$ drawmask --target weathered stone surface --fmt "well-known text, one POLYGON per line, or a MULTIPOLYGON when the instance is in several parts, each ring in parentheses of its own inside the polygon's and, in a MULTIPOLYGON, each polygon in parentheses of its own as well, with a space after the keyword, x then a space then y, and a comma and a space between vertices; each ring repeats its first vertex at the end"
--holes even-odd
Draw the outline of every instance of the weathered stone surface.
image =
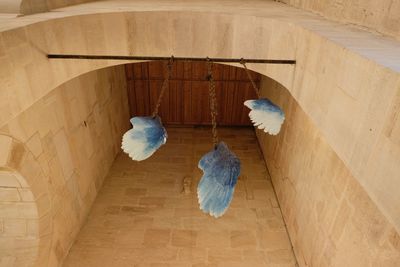
MULTIPOLYGON (((314 243, 303 249, 307 259, 320 239, 311 240, 312 225, 320 224, 323 229, 331 225, 343 198, 367 209, 367 215, 375 219, 369 225, 358 212, 342 231, 360 227, 359 236, 367 235, 364 245, 384 235, 385 231, 379 226, 382 213, 390 225, 399 231, 400 223, 399 167, 400 149, 398 135, 400 52, 398 42, 356 27, 332 22, 315 15, 271 1, 216 1, 185 3, 173 0, 167 5, 162 1, 152 0, 147 2, 127 1, 106 1, 66 8, 59 11, 32 16, 1 18, 0 67, 0 83, 4 85, 0 91, 0 129, 30 146, 35 157, 40 153, 40 145, 26 143, 34 134, 39 134, 43 151, 39 161, 47 179, 56 221, 62 225, 59 236, 78 231, 72 226, 79 225, 102 184, 102 180, 118 150, 117 137, 121 128, 100 136, 103 125, 119 125, 120 121, 113 123, 101 111, 107 104, 121 119, 127 112, 121 100, 109 102, 111 91, 105 75, 88 74, 81 84, 76 80, 64 86, 65 95, 54 91, 59 85, 86 72, 121 63, 113 61, 64 61, 48 60, 43 52, 62 53, 164 55, 188 55, 192 56, 273 58, 297 59, 296 67, 276 65, 249 65, 250 68, 270 77, 287 87, 296 101, 284 107, 299 115, 299 106, 305 112, 293 119, 285 137, 277 137, 270 149, 276 170, 271 168, 272 175, 284 178, 277 188, 283 212, 295 230, 304 225, 305 240, 295 242, 314 243), (58 152, 64 150, 53 143, 54 136, 64 127, 76 172, 64 179, 64 173, 71 174, 71 161, 59 162, 58 152), (312 192, 317 192, 312 207, 299 216, 294 212, 298 194, 303 194, 310 200, 312 192), (334 176, 337 161, 342 161, 345 167, 344 175, 333 184, 329 183, 329 173, 334 176), (321 173, 321 179, 300 179, 304 173, 299 166, 321 173), (352 199, 343 188, 366 193, 357 195, 361 199, 352 199), (111 138, 116 144, 105 147, 102 153, 95 150, 111 138), (77 216, 63 217, 62 209, 77 216), (297 161, 294 155, 309 150, 297 161), (89 80, 97 80, 96 86, 90 86, 89 80), (318 135, 307 138, 316 128, 318 135), (336 198, 337 202, 327 201, 326 197, 336 198), (281 166, 288 166, 287 173, 282 171, 281 166), (296 146, 286 145, 296 139, 296 146), (88 128, 81 124, 87 118, 88 128), (68 179, 76 179, 75 183, 67 183, 68 179), (321 189, 313 191, 311 184, 321 189), (95 87, 99 90, 80 90, 95 87), (329 166, 324 171, 318 166, 329 166)), ((145 214, 156 217, 181 215, 183 227, 204 229, 206 220, 200 213, 183 207, 179 210, 171 208, 160 211, 155 208, 168 204, 147 199, 143 201, 145 214), (191 220, 191 216, 196 216, 198 220, 191 220)), ((386 18, 378 25, 397 30, 397 5, 387 6, 388 1, 384 1, 383 12, 373 18, 386 18)), ((276 200, 255 192, 248 198, 258 198, 246 203, 254 210, 270 204, 274 209, 278 206, 276 200)), ((17 149, 6 158, 14 168, 20 168, 25 158, 21 150, 17 149)), ((214 229, 246 230, 243 222, 230 222, 225 225, 216 224, 214 229)), ((394 263, 398 260, 394 256, 387 260, 387 252, 378 251, 374 262, 394 263)), ((68 245, 61 244, 48 263, 57 266, 56 254, 60 260, 68 245)), ((232 204, 233 208, 242 209, 246 196, 238 196, 232 204)), ((337 264, 347 264, 344 251, 354 248, 346 247, 339 254, 337 264)), ((43 192, 43 186, 36 183, 31 185, 33 192, 43 192)), ((130 199, 125 207, 139 205, 140 199, 130 199)), ((184 164, 183 160, 169 171, 179 171, 184 164)), ((160 190, 148 198, 163 198, 160 190)), ((117 76, 115 84, 123 84, 123 75, 117 76)), ((355 5, 350 14, 357 15, 360 7, 355 5)), ((167 164, 160 164, 160 172, 165 171, 167 164)), ((328 263, 327 259, 321 256, 320 262, 328 263)), ((127 183, 116 179, 115 184, 127 183)), ((236 216, 232 210, 227 216, 236 216)), ((176 258, 173 250, 170 258, 176 258)))
POLYGON ((10 152, 11 147, 12 143, 12 138, 8 136, 4 135, 0 135, 0 152, 1 150, 0 157, 0 166, 5 166, 7 163, 10 152))
POLYGON ((376 31, 385 34, 391 35, 400 40, 400 2, 396 1, 385 0, 377 2, 365 0, 351 1, 328 1, 306 0, 278 0, 281 2, 289 4, 299 8, 312 11, 332 20, 339 21, 343 23, 349 23, 357 25, 367 28, 371 31, 376 31))
MULTIPOLYGON (((90 73, 71 81, 53 91, 7 124, 10 136, 19 136, 25 143, 13 140, 7 136, 0 135, 0 146, 8 149, 5 168, 16 169, 19 173, 0 171, 0 217, 4 219, 3 238, 0 234, 0 241, 10 248, 11 252, 13 247, 15 252, 6 254, 16 259, 15 266, 21 266, 22 262, 37 266, 57 266, 64 258, 76 235, 86 215, 96 193, 94 185, 100 185, 120 147, 120 137, 127 125, 128 118, 124 73, 123 68, 119 67, 94 73, 90 73), (24 256, 17 251, 16 238, 22 247, 24 240, 41 240, 39 245, 24 256), (118 88, 111 96, 103 93, 111 86, 118 88), (76 118, 73 112, 77 108, 80 112, 76 118), (54 238, 54 242, 46 241, 49 237, 54 238), (107 113, 119 114, 113 117, 107 113), (87 121, 86 127, 82 121, 87 121), (35 249, 40 251, 35 254, 35 249)), ((0 262, 7 259, 0 257, 0 262)), ((154 204, 154 200, 147 203, 154 204)))
MULTIPOLYGON (((327 142, 344 162, 352 174, 363 186, 382 212, 396 225, 400 225, 399 194, 391 189, 399 187, 398 180, 400 148, 396 137, 397 125, 400 60, 399 43, 356 27, 332 22, 310 13, 271 1, 256 1, 244 6, 239 0, 231 0, 229 5, 213 1, 200 4, 194 2, 183 6, 181 1, 171 1, 167 6, 156 0, 150 2, 103 1, 69 7, 57 12, 45 13, 38 16, 2 19, 0 83, 8 85, 3 87, 0 108, 0 130, 7 126, 19 140, 25 141, 35 133, 35 126, 39 125, 41 116, 20 116, 20 121, 11 120, 62 83, 89 71, 118 63, 113 61, 89 61, 82 62, 49 60, 38 51, 49 51, 57 53, 118 54, 162 55, 175 54, 197 56, 273 58, 297 59, 296 72, 293 66, 273 65, 249 65, 250 68, 274 79, 286 87, 323 135, 327 142), (95 14, 99 10, 107 10, 107 13, 95 14), (217 12, 206 13, 211 8, 217 12), (204 35, 213 37, 204 39, 204 35), (124 9, 121 13, 121 2, 124 9)), ((55 134, 65 118, 59 115, 63 105, 55 106, 54 95, 45 100, 56 112, 41 113, 37 108, 33 114, 41 114, 53 123, 42 123, 40 129, 51 129, 55 134)), ((75 107, 68 116, 73 123, 77 123, 88 113, 73 96, 75 85, 69 85, 66 97, 70 97, 75 107)), ((87 138, 83 141, 86 153, 93 155, 93 143, 87 138)), ((91 185, 83 182, 79 185, 86 191, 91 185)), ((86 175, 93 170, 84 170, 86 175)), ((110 93, 107 88, 104 97, 110 93)), ((94 186, 100 187, 98 180, 94 186)))
MULTIPOLYGON (((400 253, 397 249, 398 232, 392 228, 393 224, 377 206, 365 190, 350 172, 349 169, 329 145, 318 129, 285 88, 268 78, 262 78, 262 94, 284 108, 286 120, 279 136, 270 136, 261 132, 257 133, 278 197, 299 264, 301 266, 373 266, 378 265, 393 266, 400 265, 400 253)), ((278 232, 267 232, 260 235, 278 243, 285 244, 278 232)), ((271 261, 284 263, 287 254, 282 246, 282 254, 274 253, 271 261)), ((263 241, 262 244, 267 248, 270 243, 263 241)))
MULTIPOLYGON (((197 173, 198 159, 210 148, 209 129, 177 128, 167 128, 169 138, 177 141, 165 145, 147 160, 135 163, 124 152, 118 156, 93 206, 89 219, 77 237, 77 241, 73 246, 65 262, 65 266, 75 266, 87 261, 95 261, 99 254, 89 255, 85 251, 100 248, 107 248, 104 253, 115 251, 115 257, 110 260, 110 265, 122 264, 122 262, 140 266, 262 266, 267 263, 279 266, 295 266, 295 260, 281 216, 276 216, 275 212, 265 213, 259 219, 254 209, 248 204, 252 201, 242 197, 241 190, 235 191, 234 197, 243 203, 238 207, 232 205, 222 218, 216 219, 201 212, 198 205, 196 190, 192 190, 189 194, 182 194, 180 185, 183 178, 188 175, 188 170, 192 170, 196 186, 200 177, 197 173), (136 200, 136 204, 131 206, 124 205, 126 197, 136 200), (171 160, 181 159, 182 166, 177 170, 171 160), (149 197, 155 193, 169 192, 161 197, 149 197)), ((256 196, 265 199, 262 193, 271 198, 275 198, 271 184, 252 129, 220 128, 219 133, 240 159, 243 167, 242 174, 247 176, 248 192, 257 191, 256 196)), ((266 201, 264 209, 273 210, 271 202, 266 201)))

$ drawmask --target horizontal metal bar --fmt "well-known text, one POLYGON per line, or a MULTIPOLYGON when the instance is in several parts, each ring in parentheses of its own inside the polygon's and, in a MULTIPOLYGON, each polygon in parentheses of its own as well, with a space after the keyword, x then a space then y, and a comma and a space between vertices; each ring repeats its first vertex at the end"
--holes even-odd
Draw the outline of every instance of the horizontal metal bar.
MULTIPOLYGON (((170 60, 172 57, 166 57, 144 56, 124 56, 102 55, 86 55, 64 54, 49 54, 46 56, 50 59, 78 59, 101 60, 144 60, 142 61, 151 60, 170 60)), ((287 60, 265 59, 249 59, 227 58, 210 58, 188 57, 173 57, 173 61, 207 61, 225 63, 248 63, 271 64, 296 64, 296 60, 287 60)))

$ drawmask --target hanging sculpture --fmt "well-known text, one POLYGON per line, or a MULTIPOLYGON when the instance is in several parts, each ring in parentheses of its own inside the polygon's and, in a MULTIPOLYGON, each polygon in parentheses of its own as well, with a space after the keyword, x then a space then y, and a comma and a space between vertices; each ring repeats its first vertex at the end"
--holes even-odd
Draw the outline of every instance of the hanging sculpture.
POLYGON ((200 208, 203 212, 207 213, 216 218, 222 216, 228 208, 232 200, 235 187, 240 171, 240 161, 233 152, 232 153, 224 142, 218 142, 216 123, 217 110, 217 106, 215 88, 215 83, 212 76, 211 63, 208 62, 209 93, 212 125, 213 142, 214 146, 212 150, 203 156, 199 162, 198 167, 204 172, 198 185, 197 192, 200 208))
POLYGON ((211 215, 217 218, 223 215, 228 208, 233 197, 235 187, 240 171, 240 160, 232 153, 224 142, 219 142, 213 150, 204 155, 199 162, 198 166, 204 173, 199 183, 197 191, 199 204, 202 211, 211 215))
POLYGON ((241 62, 245 69, 248 77, 251 82, 254 89, 258 98, 257 100, 248 100, 244 102, 244 105, 251 109, 249 116, 254 126, 256 126, 260 129, 264 130, 264 132, 274 135, 278 134, 284 121, 285 117, 284 113, 280 107, 276 105, 266 98, 261 98, 259 91, 256 86, 244 62, 241 62))
POLYGON ((159 148, 166 143, 167 137, 167 133, 162 124, 161 119, 157 114, 164 93, 169 84, 169 80, 171 76, 171 72, 173 60, 172 57, 170 61, 167 65, 167 74, 164 80, 159 97, 153 112, 152 116, 142 117, 139 116, 131 118, 130 122, 132 123, 133 128, 129 130, 123 135, 121 149, 133 159, 131 160, 141 161, 148 158, 159 148))
POLYGON ((249 116, 254 125, 261 129, 265 130, 263 131, 272 135, 277 135, 279 132, 285 118, 283 111, 276 105, 272 103, 269 99, 263 98, 262 99, 252 100, 248 100, 244 102, 244 105, 251 109, 249 116))
POLYGON ((166 143, 167 137, 167 133, 165 129, 162 125, 161 120, 159 116, 152 117, 151 115, 147 117, 133 117, 130 121, 133 127, 123 135, 122 143, 122 147, 123 151, 129 155, 133 160, 140 161, 148 158, 162 145, 166 143))

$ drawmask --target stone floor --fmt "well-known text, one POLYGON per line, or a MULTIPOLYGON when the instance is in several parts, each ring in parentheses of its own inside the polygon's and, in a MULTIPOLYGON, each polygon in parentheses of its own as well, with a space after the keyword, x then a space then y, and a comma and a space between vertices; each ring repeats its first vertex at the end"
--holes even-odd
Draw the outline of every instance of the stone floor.
POLYGON ((223 128, 219 130, 220 139, 225 141, 241 160, 242 170, 230 208, 223 217, 216 219, 201 212, 198 207, 196 191, 196 187, 202 173, 197 167, 197 163, 201 156, 211 148, 211 137, 210 130, 205 128, 168 128, 168 142, 149 159, 142 162, 133 162, 122 152, 116 159, 93 206, 86 223, 81 230, 65 261, 64 267, 132 266, 136 267, 155 266, 197 266, 235 267, 240 266, 295 266, 295 260, 277 202, 254 132, 252 128, 223 128), (190 192, 183 192, 183 179, 190 184, 190 192))

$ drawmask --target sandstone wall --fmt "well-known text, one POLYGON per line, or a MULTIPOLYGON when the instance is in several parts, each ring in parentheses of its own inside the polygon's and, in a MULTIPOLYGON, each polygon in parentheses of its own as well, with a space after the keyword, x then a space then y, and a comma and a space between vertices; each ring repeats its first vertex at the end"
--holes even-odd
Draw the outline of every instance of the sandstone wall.
POLYGON ((29 15, 37 13, 47 12, 51 10, 64 7, 83 3, 95 1, 96 0, 2 0, 0 3, 0 13, 8 14, 21 15, 29 15))
MULTIPOLYGON (((39 233, 39 229, 38 225, 41 217, 38 213, 38 206, 35 197, 32 193, 30 186, 23 177, 19 176, 15 171, 7 170, 1 167, 0 172, 0 234, 0 266, 29 266, 38 258, 40 243, 40 237, 46 238, 45 233, 39 233)), ((13 143, 11 137, 0 136, 1 141, 8 139, 11 145, 13 143)), ((1 154, 8 154, 7 151, 1 150, 1 154)), ((47 195, 41 195, 42 199, 46 199, 47 195)))
POLYGON ((45 12, 49 11, 53 9, 61 8, 67 6, 78 4, 95 1, 96 0, 22 0, 20 4, 20 13, 26 15, 37 13, 45 12))
MULTIPOLYGON (((121 135, 129 126, 129 120, 124 67, 120 66, 92 72, 78 77, 58 87, 6 124, 0 127, 1 136, 11 136, 23 144, 19 147, 25 147, 29 153, 24 152, 23 156, 12 156, 14 152, 10 148, 9 165, 12 169, 17 169, 27 181, 27 186, 8 186, 6 195, 1 193, 0 214, 0 223, 14 223, 11 229, 0 232, 0 261, 9 264, 13 262, 18 266, 26 266, 21 264, 28 261, 5 250, 15 243, 1 237, 13 237, 31 233, 32 236, 47 240, 39 249, 47 249, 36 263, 36 266, 58 266, 66 255, 78 232, 116 155, 120 150, 121 135), (18 207, 23 208, 17 202, 26 201, 20 190, 31 188, 35 195, 26 199, 30 206, 35 205, 40 215, 33 207, 21 214, 18 207), (31 173, 41 173, 39 178, 28 179, 31 173), (35 165, 27 160, 38 162, 40 171, 35 165), (16 167, 15 158, 22 158, 16 167), (39 179, 46 182, 41 184, 34 181, 39 179), (16 192, 15 196, 10 194, 16 192)), ((26 257, 35 258, 35 244, 20 241, 14 251, 23 251, 26 257)), ((9 146, 7 142, 0 142, 0 152, 7 153, 9 146)))
POLYGON ((267 77, 263 77, 261 85, 262 89, 262 95, 283 107, 286 117, 283 128, 278 136, 270 136, 258 130, 257 134, 269 170, 297 257, 300 266, 350 266, 354 267, 379 266, 400 266, 400 236, 377 207, 330 146, 317 128, 285 88, 267 77))
POLYGON ((364 188, 385 216, 400 230, 400 197, 398 193, 400 165, 400 109, 400 43, 352 26, 333 22, 288 5, 265 0, 241 1, 237 0, 193 2, 183 1, 169 1, 167 6, 163 0, 133 1, 116 1, 102 1, 68 7, 58 11, 35 15, 4 19, 0 25, 0 125, 7 123, 30 107, 45 95, 64 82, 92 70, 122 63, 117 61, 48 60, 45 53, 139 55, 178 55, 198 57, 227 57, 296 59, 296 65, 249 65, 248 67, 279 82, 287 88, 330 146, 364 188))
POLYGON ((212 148, 211 129, 207 127, 185 128, 169 128, 167 142, 148 159, 140 162, 134 162, 124 153, 118 155, 91 210, 88 220, 80 232, 65 262, 63 267, 128 267, 249 267, 295 267, 295 261, 292 249, 264 162, 252 128, 218 128, 218 135, 241 160, 241 175, 235 188, 234 196, 229 208, 225 214, 217 219, 202 212, 199 208, 197 196, 197 185, 203 173, 198 167, 199 159, 212 148), (184 180, 188 181, 186 194, 182 192, 184 180))
POLYGON ((370 29, 385 34, 390 35, 400 40, 400 0, 382 0, 378 1, 362 0, 354 0, 350 1, 344 0, 327 1, 313 0, 278 0, 279 2, 283 2, 296 7, 317 13, 328 18, 345 23, 349 23, 369 28, 370 29))

